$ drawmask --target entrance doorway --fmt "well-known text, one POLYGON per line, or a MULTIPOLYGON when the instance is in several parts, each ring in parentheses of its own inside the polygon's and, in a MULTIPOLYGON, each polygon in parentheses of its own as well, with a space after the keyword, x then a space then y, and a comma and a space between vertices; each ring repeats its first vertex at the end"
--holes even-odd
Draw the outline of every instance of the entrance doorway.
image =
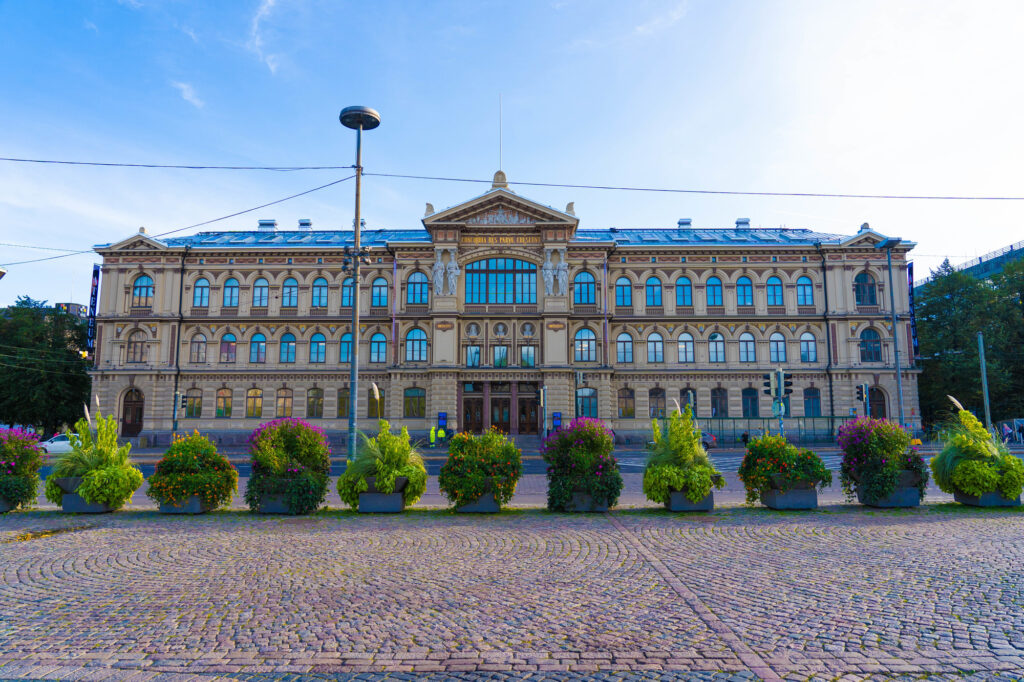
POLYGON ((491 426, 505 433, 509 433, 511 424, 510 415, 511 398, 502 396, 504 397, 491 397, 491 426))
POLYGON ((536 397, 531 396, 518 398, 518 434, 538 434, 538 406, 536 397))
POLYGON ((128 391, 124 398, 122 416, 122 437, 133 437, 138 435, 141 431, 143 427, 144 397, 140 390, 133 388, 128 391))
POLYGON ((868 403, 870 416, 873 418, 885 419, 887 415, 886 402, 886 397, 882 389, 877 386, 871 386, 869 389, 868 403))
POLYGON ((462 427, 464 431, 479 434, 483 432, 483 396, 465 396, 463 399, 463 414, 462 427))

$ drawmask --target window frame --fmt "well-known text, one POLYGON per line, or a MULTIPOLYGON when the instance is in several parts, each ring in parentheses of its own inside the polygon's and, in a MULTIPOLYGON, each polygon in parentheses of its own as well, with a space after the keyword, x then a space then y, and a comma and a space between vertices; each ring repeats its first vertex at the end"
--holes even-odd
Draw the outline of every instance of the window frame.
POLYGON ((657 276, 650 276, 645 283, 645 305, 648 307, 659 307, 663 306, 663 289, 661 281, 657 276))
POLYGON ((195 281, 193 285, 193 295, 192 308, 209 308, 209 303, 210 283, 204 276, 195 281))
POLYGON ((190 346, 189 363, 206 363, 207 351, 207 346, 208 342, 206 336, 200 332, 193 335, 190 340, 190 346))
POLYGON ((294 411, 294 394, 292 389, 281 388, 276 391, 275 398, 275 418, 292 418, 294 411))
POLYGON ((322 419, 324 410, 324 389, 317 387, 313 387, 306 390, 306 419, 322 419))
POLYGON ((237 308, 239 304, 239 296, 240 286, 237 278, 231 277, 226 280, 223 287, 222 296, 222 308, 237 308))
POLYGON ((311 308, 323 309, 328 307, 329 295, 329 285, 327 279, 320 277, 313 281, 311 288, 311 308))
POLYGON ((420 328, 414 327, 407 332, 405 340, 405 358, 406 362, 426 362, 428 354, 428 342, 426 332, 420 328))
POLYGON ((633 289, 632 281, 627 277, 624 276, 617 279, 615 285, 615 306, 621 308, 632 307, 632 287, 633 289))
POLYGON ((290 332, 283 335, 279 343, 279 364, 294 364, 296 361, 296 350, 297 344, 296 337, 290 332))
POLYGON ((739 354, 739 362, 744 363, 757 363, 756 340, 752 333, 748 332, 742 332, 738 338, 739 354))
POLYGON ((621 332, 616 339, 616 360, 618 363, 631 364, 634 362, 634 341, 631 335, 627 332, 621 332))
POLYGON ((863 363, 882 363, 882 338, 880 333, 872 327, 867 327, 858 334, 858 341, 860 360, 863 363), (869 333, 873 336, 865 338, 869 333))
POLYGON ((269 293, 270 285, 267 279, 261 277, 256 280, 253 285, 252 308, 264 308, 269 306, 269 293))
POLYGON ((371 284, 371 308, 388 308, 388 294, 389 284, 386 278, 382 277, 376 277, 371 284))
POLYGON ((223 387, 216 390, 215 414, 215 418, 220 419, 230 419, 232 414, 233 400, 233 389, 223 387))
POLYGON ((707 307, 722 307, 724 304, 723 287, 721 279, 715 276, 713 276, 707 279, 705 286, 706 302, 707 307))
POLYGON ((352 351, 353 349, 352 336, 351 332, 344 332, 339 339, 339 364, 348 363, 349 365, 352 361, 352 351))
POLYGON ((859 307, 862 306, 878 306, 877 289, 877 282, 873 275, 866 271, 860 271, 854 278, 854 285, 855 305, 859 307))
POLYGON ((666 418, 667 410, 667 398, 665 389, 661 387, 655 387, 648 390, 649 412, 649 418, 654 419, 662 419, 666 418))
POLYGON ((736 285, 737 306, 745 306, 749 307, 754 305, 753 294, 753 285, 752 281, 749 277, 743 276, 738 279, 736 285))
POLYGON ((407 280, 406 287, 406 305, 427 305, 429 301, 429 279, 426 274, 417 271, 411 274, 407 280))
POLYGON ((676 303, 677 307, 693 307, 692 287, 692 283, 689 277, 683 276, 677 279, 675 286, 676 303))
POLYGON ((596 305, 596 279, 594 275, 588 271, 582 271, 577 273, 573 280, 573 305, 596 305))
POLYGON ((153 278, 147 274, 141 274, 133 280, 132 288, 131 303, 131 308, 151 308, 153 300, 155 297, 155 284, 153 278))
POLYGON ((501 258, 495 257, 476 260, 466 265, 465 272, 465 280, 464 303, 473 305, 492 304, 537 304, 537 265, 531 262, 513 258, 501 258))
POLYGON ((403 417, 409 419, 422 419, 426 418, 426 392, 425 388, 419 387, 410 387, 403 390, 403 417))
POLYGON ((576 332, 573 339, 574 349, 573 357, 575 362, 596 362, 597 357, 596 350, 596 335, 594 331, 584 326, 576 332))
POLYGON ((798 278, 796 285, 797 297, 797 306, 815 306, 814 295, 814 289, 813 282, 809 276, 802 276, 798 278))
POLYGON ((184 418, 202 418, 202 393, 201 389, 188 389, 186 392, 186 402, 184 418))
POLYGON ((769 359, 772 364, 787 363, 787 340, 781 332, 773 332, 769 337, 769 359))
POLYGON ((664 337, 659 333, 655 331, 648 336, 646 341, 647 345, 647 360, 648 364, 664 364, 664 337))
POLYGON ((266 359, 267 342, 265 336, 261 333, 255 333, 249 342, 249 360, 250 364, 266 364, 266 359))
POLYGON ((387 362, 387 338, 382 332, 377 332, 371 336, 370 343, 370 363, 379 364, 387 362))
POLYGON ((251 388, 246 390, 246 397, 245 414, 246 418, 262 418, 263 402, 263 393, 262 389, 256 388, 251 388))
POLYGON ((782 280, 776 276, 771 276, 766 281, 766 305, 770 307, 784 307, 785 303, 782 280))
POLYGON ((297 308, 298 304, 298 281, 294 278, 290 277, 286 279, 282 285, 281 304, 281 308, 297 308))
POLYGON ((682 332, 677 340, 677 356, 679 364, 693 364, 695 361, 695 344, 694 337, 689 332, 682 332))
POLYGON ((800 337, 800 360, 804 363, 817 363, 817 340, 815 335, 810 332, 803 332, 800 337))
POLYGON ((598 410, 597 389, 589 387, 576 388, 575 396, 575 400, 577 415, 581 417, 597 418, 598 410))
POLYGON ((237 337, 232 333, 228 332, 221 337, 219 345, 219 363, 224 364, 232 364, 236 362, 237 358, 237 337))
POLYGON ((309 347, 309 362, 312 364, 321 364, 326 362, 326 338, 324 334, 320 333, 316 333, 310 338, 309 347))
POLYGON ((721 333, 715 332, 708 336, 708 351, 709 363, 725 363, 726 359, 725 338, 721 333))
POLYGON ((522 367, 531 368, 536 367, 536 346, 532 345, 520 345, 520 366, 522 367))
POLYGON ((635 400, 635 393, 634 389, 626 388, 620 388, 617 393, 617 414, 619 419, 636 419, 635 400))

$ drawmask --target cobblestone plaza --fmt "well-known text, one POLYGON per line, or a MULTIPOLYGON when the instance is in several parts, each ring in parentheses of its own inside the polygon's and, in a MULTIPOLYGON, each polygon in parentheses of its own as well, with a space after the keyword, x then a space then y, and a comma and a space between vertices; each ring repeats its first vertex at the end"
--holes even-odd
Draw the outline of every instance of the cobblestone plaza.
POLYGON ((704 515, 674 515, 655 509, 623 509, 600 515, 565 515, 520 508, 496 516, 456 515, 437 509, 416 509, 399 516, 369 516, 329 510, 307 518, 259 517, 235 511, 178 519, 140 510, 78 518, 46 511, 11 514, 0 519, 0 678, 175 679, 226 677, 246 679, 382 677, 547 678, 754 679, 861 678, 1016 679, 1024 667, 1023 513, 1018 510, 978 510, 942 503, 905 511, 870 511, 862 507, 833 505, 812 513, 782 513, 731 505, 704 515))

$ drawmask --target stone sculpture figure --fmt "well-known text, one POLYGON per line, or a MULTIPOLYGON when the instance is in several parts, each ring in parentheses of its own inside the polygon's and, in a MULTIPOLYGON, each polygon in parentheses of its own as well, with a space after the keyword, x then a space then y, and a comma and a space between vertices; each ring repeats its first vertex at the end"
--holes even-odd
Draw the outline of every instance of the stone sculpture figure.
POLYGON ((553 295, 553 291, 555 276, 555 267, 551 260, 551 251, 546 249, 545 257, 545 261, 542 267, 542 273, 545 289, 545 293, 548 297, 553 295))
POLYGON ((448 295, 455 296, 456 292, 458 275, 460 274, 460 269, 456 261, 454 252, 452 251, 448 262, 446 268, 448 287, 448 295))
POLYGON ((558 295, 564 296, 567 294, 568 278, 568 266, 565 259, 565 252, 563 251, 559 262, 556 267, 556 274, 559 287, 558 295))
POLYGON ((432 267, 432 275, 434 290, 434 294, 438 296, 443 295, 444 277, 444 273, 445 267, 442 258, 443 250, 436 252, 436 261, 432 267))

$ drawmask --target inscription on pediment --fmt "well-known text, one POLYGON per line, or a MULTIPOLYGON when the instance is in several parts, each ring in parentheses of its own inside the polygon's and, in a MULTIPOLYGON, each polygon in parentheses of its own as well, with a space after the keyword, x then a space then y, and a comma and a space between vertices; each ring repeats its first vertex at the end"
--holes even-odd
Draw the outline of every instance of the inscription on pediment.
POLYGON ((471 225, 531 225, 537 223, 534 218, 517 210, 500 206, 483 212, 470 217, 466 222, 471 225))

